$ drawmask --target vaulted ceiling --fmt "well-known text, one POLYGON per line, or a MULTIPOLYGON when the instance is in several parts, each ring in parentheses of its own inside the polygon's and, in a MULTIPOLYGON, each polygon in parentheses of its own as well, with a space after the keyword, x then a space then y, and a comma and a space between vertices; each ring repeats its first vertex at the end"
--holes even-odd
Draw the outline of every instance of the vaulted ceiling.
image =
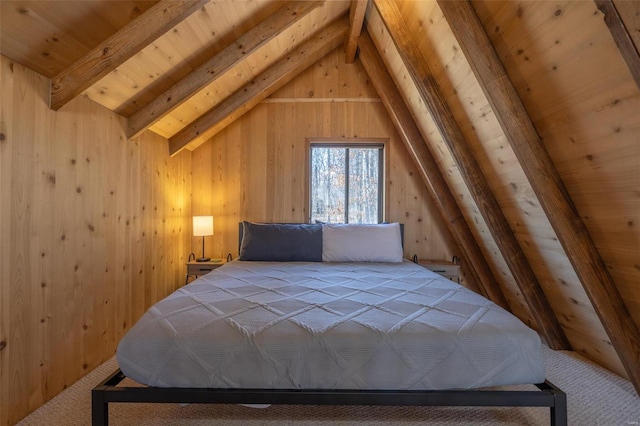
POLYGON ((7 56, 52 79, 52 108, 59 109, 74 96, 81 94, 129 119, 129 137, 148 129, 170 139, 173 154, 186 145, 193 150, 216 131, 205 126, 223 120, 233 112, 249 108, 248 99, 224 99, 249 85, 250 95, 259 85, 264 97, 281 85, 304 65, 308 66, 343 42, 347 26, 349 1, 306 1, 298 2, 252 1, 137 2, 105 1, 83 2, 79 8, 72 2, 2 1, 2 53, 7 56), (214 107, 225 111, 207 115, 214 107), (266 71, 268 80, 256 78, 266 71))
MULTIPOLYGON (((619 89, 593 81, 589 90, 605 93, 622 90, 610 103, 614 107, 624 102, 627 116, 639 102, 640 71, 637 22, 639 2, 562 2, 553 5, 510 2, 400 2, 377 0, 276 2, 272 1, 18 1, 2 0, 1 53, 51 79, 50 108, 64 111, 64 105, 76 96, 85 96, 128 119, 127 135, 132 138, 148 130, 169 139, 169 153, 196 148, 332 50, 344 49, 345 62, 361 61, 440 210, 457 242, 463 251, 481 291, 496 302, 516 312, 514 297, 505 297, 505 288, 512 282, 523 312, 552 348, 569 349, 578 341, 596 341, 596 352, 613 351, 636 389, 640 389, 640 290, 632 288, 640 270, 633 242, 626 246, 632 253, 619 254, 598 231, 607 218, 593 223, 587 213, 596 198, 582 195, 579 184, 573 185, 576 169, 564 165, 571 160, 549 143, 565 124, 578 128, 558 104, 539 107, 559 93, 563 103, 580 103, 588 96, 571 87, 571 75, 544 82, 546 73, 575 67, 598 43, 626 85, 619 89), (532 257, 537 256, 539 265, 550 261, 559 252, 569 272, 541 281, 541 266, 533 266, 532 257), (564 27, 575 30, 593 15, 594 33, 541 31, 567 16, 564 27), (598 324, 590 339, 577 339, 574 325, 592 321, 598 324), (500 178, 501 166, 492 161, 516 163, 514 175, 500 178), (538 236, 522 214, 543 216, 538 236), (554 82, 567 82, 543 96, 535 87, 554 82), (589 312, 568 315, 572 300, 589 312), (616 269, 630 263, 635 271, 619 274, 616 269), (499 152, 495 159, 485 151, 493 145, 499 152), (560 50, 563 44, 572 45, 573 51, 560 50), (539 62, 550 60, 543 73, 539 62), (588 319, 570 321, 581 314, 588 319)), ((637 181, 635 200, 622 214, 629 225, 637 216, 637 181)), ((629 122, 636 137, 640 128, 632 116, 629 122)), ((624 142, 633 150, 633 134, 624 142)), ((591 356, 589 348, 573 347, 591 356)), ((591 162, 594 154, 579 153, 591 162)), ((615 134, 621 130, 612 121, 615 134)))

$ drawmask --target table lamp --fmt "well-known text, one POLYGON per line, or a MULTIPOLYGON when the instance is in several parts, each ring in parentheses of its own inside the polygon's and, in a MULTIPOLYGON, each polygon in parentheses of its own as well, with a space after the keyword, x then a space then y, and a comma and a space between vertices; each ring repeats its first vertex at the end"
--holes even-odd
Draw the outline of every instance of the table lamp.
POLYGON ((197 262, 205 262, 210 260, 210 257, 205 257, 204 240, 204 236, 209 236, 214 234, 213 216, 193 216, 193 236, 202 236, 202 257, 196 259, 197 262))

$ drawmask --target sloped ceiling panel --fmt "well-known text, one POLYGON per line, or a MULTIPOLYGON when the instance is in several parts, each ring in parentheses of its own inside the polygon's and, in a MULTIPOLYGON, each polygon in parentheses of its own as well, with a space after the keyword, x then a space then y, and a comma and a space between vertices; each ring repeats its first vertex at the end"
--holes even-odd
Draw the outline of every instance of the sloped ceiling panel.
MULTIPOLYGON (((129 116, 187 74, 209 57, 214 55, 234 40, 281 7, 285 2, 223 2, 210 2, 200 11, 194 14, 85 92, 86 96, 123 115, 129 116)), ((204 87, 194 96, 149 128, 153 131, 169 139, 185 126, 216 105, 268 68, 271 64, 311 37, 327 24, 334 21, 348 10, 349 1, 331 1, 316 9, 293 26, 280 34, 273 40, 250 55, 214 82, 204 87)))
POLYGON ((125 0, 114 2, 102 2, 92 1, 82 2, 61 0, 57 1, 40 1, 22 0, 18 1, 2 0, 0 4, 0 14, 2 18, 0 29, 0 53, 45 76, 51 78, 70 66, 75 61, 154 5, 156 1, 135 1, 125 0))
POLYGON ((508 304, 493 275, 466 221, 457 219, 462 218, 462 213, 439 169, 434 157, 425 142, 412 116, 367 31, 360 35, 359 47, 360 51, 359 56, 361 62, 365 67, 372 83, 380 95, 386 110, 400 137, 414 161, 421 177, 448 228, 458 245, 462 249, 461 253, 466 269, 473 279, 467 281, 468 287, 484 295, 502 307, 509 309, 508 304))
POLYGON ((272 41, 244 59, 242 63, 230 70, 218 80, 204 87, 199 93, 166 116, 150 129, 167 137, 173 136, 187 124, 192 122, 200 115, 216 105, 259 75, 275 62, 294 50, 301 44, 316 34, 328 24, 334 21, 346 12, 349 3, 337 2, 329 2, 314 10, 292 27, 282 32, 272 41))
MULTIPOLYGON (((407 23, 419 42, 421 50, 433 69, 467 138, 472 144, 477 158, 514 232, 525 252, 549 300, 572 344, 577 350, 623 375, 624 371, 583 289, 553 231, 468 65, 437 5, 431 2, 401 2, 400 7, 407 23)), ((424 107, 415 98, 415 89, 388 39, 374 10, 369 19, 369 28, 389 66, 394 70, 405 95, 413 107, 416 118, 436 152, 445 175, 457 195, 469 222, 482 244, 496 275, 502 278, 501 284, 515 314, 531 324, 530 315, 507 267, 461 178, 448 151, 424 107)))
MULTIPOLYGON (((636 285, 640 280, 640 242, 636 225, 640 222, 640 198, 637 193, 640 180, 640 165, 637 158, 640 153, 640 93, 595 4, 590 2, 528 2, 520 4, 486 2, 474 5, 485 27, 567 188, 614 280, 620 293, 636 323, 640 324, 640 301, 636 285), (513 21, 521 21, 520 25, 507 24, 513 21)), ((607 365, 609 357, 602 349, 608 347, 608 338, 601 341, 584 342, 585 347, 592 346, 603 353, 595 359, 607 365)))
POLYGON ((485 220, 535 320, 536 328, 551 349, 570 349, 571 345, 565 335, 521 246, 513 232, 503 211, 483 171, 472 144, 464 134, 459 121, 449 106, 442 89, 423 56, 399 9, 394 1, 386 0, 375 0, 375 5, 383 19, 421 97, 438 128, 444 141, 454 157, 467 187, 470 191, 477 206, 485 220))
MULTIPOLYGON (((503 66, 470 2, 466 1, 454 2, 439 0, 438 4, 451 27, 489 101, 500 124, 543 208, 559 240, 598 316, 631 381, 640 393, 640 332, 629 312, 608 270, 556 170, 503 66)), ((630 59, 612 31, 618 49, 625 59, 630 59)), ((611 13, 604 18, 611 29, 611 13)), ((633 67, 628 66, 636 78, 633 67)), ((603 4, 597 1, 599 9, 603 4)))
POLYGON ((339 46, 343 44, 348 28, 348 22, 346 17, 331 24, 311 39, 302 44, 293 52, 280 59, 257 77, 246 84, 231 96, 226 98, 217 106, 208 111, 189 124, 169 140, 169 151, 172 156, 187 146, 194 148, 201 144, 257 105, 305 69, 311 66, 324 56, 339 46))
MULTIPOLYGON (((371 35, 405 99, 411 108, 417 123, 430 146, 443 174, 459 204, 489 263, 513 312, 530 326, 534 325, 531 315, 509 270, 504 262, 487 226, 474 203, 471 195, 467 189, 457 168, 433 121, 419 97, 416 89, 394 46, 392 41, 375 9, 369 14, 368 28, 371 35)), ((430 65, 440 80, 442 67, 438 61, 430 61, 430 65)), ((426 15, 422 15, 422 19, 433 19, 426 15)), ((438 21, 443 21, 441 16, 438 21)))
POLYGON ((282 2, 218 2, 210 1, 199 11, 193 14, 86 91, 83 95, 125 116, 129 116, 139 108, 160 94, 166 89, 177 82, 209 57, 218 52, 256 24, 282 6, 282 2))

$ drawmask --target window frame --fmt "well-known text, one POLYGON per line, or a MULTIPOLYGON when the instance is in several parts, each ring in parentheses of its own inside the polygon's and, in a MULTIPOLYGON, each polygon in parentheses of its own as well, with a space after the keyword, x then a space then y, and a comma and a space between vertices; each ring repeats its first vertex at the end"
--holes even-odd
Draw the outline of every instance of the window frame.
MULTIPOLYGON (((310 224, 312 220, 312 201, 311 197, 312 189, 311 168, 312 148, 316 147, 335 148, 375 148, 379 149, 380 153, 378 160, 379 173, 380 177, 378 181, 378 223, 382 223, 385 221, 387 206, 387 158, 388 138, 308 138, 306 153, 307 158, 306 165, 307 166, 306 175, 307 182, 306 189, 306 206, 308 210, 307 220, 310 224)), ((345 220, 348 220, 348 204, 347 200, 349 187, 348 180, 345 183, 345 220)), ((349 171, 347 160, 346 170, 347 176, 349 171)))

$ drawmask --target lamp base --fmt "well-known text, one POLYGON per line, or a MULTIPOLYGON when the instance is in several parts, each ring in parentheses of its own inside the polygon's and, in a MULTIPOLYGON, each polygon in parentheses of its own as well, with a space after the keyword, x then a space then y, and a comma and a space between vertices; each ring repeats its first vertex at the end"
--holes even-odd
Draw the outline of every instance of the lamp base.
POLYGON ((200 257, 202 258, 198 258, 197 257, 196 262, 206 262, 210 260, 210 258, 208 257, 200 257))

